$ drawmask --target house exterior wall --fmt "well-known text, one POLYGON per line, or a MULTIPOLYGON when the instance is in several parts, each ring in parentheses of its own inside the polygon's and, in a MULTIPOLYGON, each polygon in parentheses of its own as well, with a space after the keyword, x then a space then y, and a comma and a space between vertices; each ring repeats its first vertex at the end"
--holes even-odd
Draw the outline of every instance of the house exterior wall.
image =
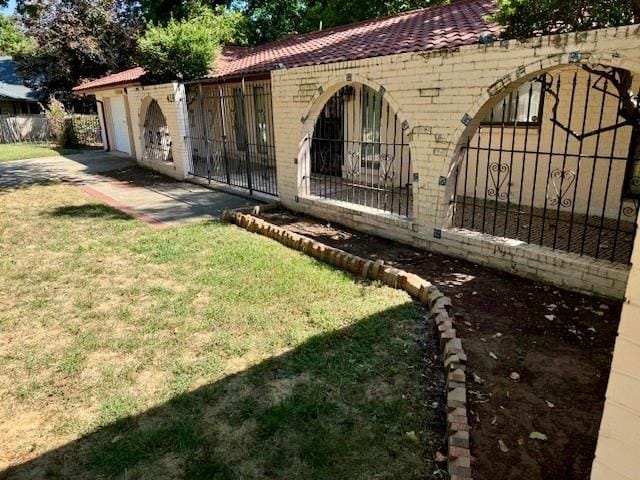
POLYGON ((187 169, 187 151, 185 147, 186 125, 184 111, 184 87, 176 82, 164 84, 147 86, 128 87, 128 107, 131 118, 130 128, 132 135, 137 160, 139 164, 168 176, 181 180, 185 178, 187 169), (148 108, 152 100, 156 100, 165 118, 170 136, 173 161, 165 161, 151 158, 144 155, 144 124, 148 108))
POLYGON ((632 262, 626 293, 626 301, 623 307, 613 358, 606 399, 591 480, 632 480, 640 477, 640 410, 640 235, 635 240, 632 262))
POLYGON ((272 82, 277 158, 278 187, 281 202, 289 208, 345 224, 354 228, 466 259, 520 275, 549 282, 566 288, 618 298, 623 296, 628 273, 628 267, 528 244, 450 228, 450 204, 455 184, 454 165, 460 158, 460 146, 476 131, 481 121, 503 95, 544 72, 581 63, 601 64, 621 67, 640 73, 640 33, 638 25, 533 39, 526 42, 509 41, 442 51, 400 54, 362 60, 272 71, 272 82), (413 174, 413 212, 408 219, 353 205, 307 197, 303 193, 305 138, 326 102, 341 86, 362 82, 377 91, 383 89, 385 99, 398 115, 400 122, 408 122, 413 174))

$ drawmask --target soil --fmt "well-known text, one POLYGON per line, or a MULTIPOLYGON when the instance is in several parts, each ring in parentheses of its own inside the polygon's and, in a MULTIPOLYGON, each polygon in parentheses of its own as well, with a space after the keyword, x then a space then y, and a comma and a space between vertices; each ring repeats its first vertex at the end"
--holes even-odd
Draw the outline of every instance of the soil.
POLYGON ((262 213, 264 219, 327 244, 370 259, 382 259, 387 263, 420 275, 435 284, 452 299, 456 326, 468 355, 468 393, 473 474, 475 480, 569 480, 589 478, 603 407, 612 354, 622 303, 578 294, 442 255, 427 252, 288 211, 262 213), (543 439, 529 438, 534 431, 543 434, 543 439))

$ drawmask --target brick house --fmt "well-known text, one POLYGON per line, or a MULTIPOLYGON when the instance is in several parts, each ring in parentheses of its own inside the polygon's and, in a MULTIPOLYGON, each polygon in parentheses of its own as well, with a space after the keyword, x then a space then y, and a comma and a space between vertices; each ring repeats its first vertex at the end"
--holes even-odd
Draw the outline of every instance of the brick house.
POLYGON ((640 190, 640 163, 637 125, 629 119, 629 109, 637 109, 640 65, 640 26, 631 26, 533 38, 526 41, 498 41, 499 28, 485 19, 495 9, 492 0, 463 0, 456 3, 291 37, 253 48, 227 47, 218 58, 214 75, 194 82, 147 85, 141 68, 123 72, 75 87, 78 94, 94 94, 103 113, 110 148, 127 152, 144 165, 171 176, 279 201, 286 207, 429 250, 441 252, 570 289, 617 298, 631 299, 624 311, 594 470, 593 478, 635 478, 640 470, 640 460, 624 453, 638 447, 636 431, 640 431, 640 403, 627 392, 640 389, 640 332, 629 319, 638 317, 638 268, 629 269, 640 250, 636 236, 640 190))

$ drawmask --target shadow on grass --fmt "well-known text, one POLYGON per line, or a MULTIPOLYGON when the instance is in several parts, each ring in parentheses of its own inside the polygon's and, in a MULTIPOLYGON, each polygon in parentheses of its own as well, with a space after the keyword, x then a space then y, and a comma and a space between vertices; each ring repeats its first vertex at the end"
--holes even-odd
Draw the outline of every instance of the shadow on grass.
POLYGON ((435 469, 432 459, 444 436, 444 418, 440 408, 431 409, 433 401, 443 405, 443 374, 434 354, 437 350, 431 325, 427 326, 422 313, 416 318, 416 307, 410 302, 369 317, 347 328, 311 338, 293 350, 266 360, 237 372, 189 392, 176 395, 167 402, 140 414, 127 417, 106 425, 75 441, 0 473, 1 479, 66 478, 303 479, 428 479, 435 469))
POLYGON ((132 220, 132 217, 110 206, 98 203, 90 203, 92 204, 76 205, 59 207, 49 212, 49 215, 53 217, 72 217, 109 219, 132 220))

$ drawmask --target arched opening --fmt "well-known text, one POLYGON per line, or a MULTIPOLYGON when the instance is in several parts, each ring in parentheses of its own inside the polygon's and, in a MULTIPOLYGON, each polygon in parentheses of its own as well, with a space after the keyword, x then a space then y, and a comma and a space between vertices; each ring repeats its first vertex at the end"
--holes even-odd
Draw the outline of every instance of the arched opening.
POLYGON ((157 101, 154 98, 148 105, 143 126, 143 160, 148 161, 173 162, 172 149, 172 143, 171 138, 165 117, 157 101))
POLYGON ((572 65, 545 73, 497 98, 490 100, 494 105, 482 119, 477 130, 467 138, 457 165, 452 222, 453 226, 619 263, 628 263, 635 235, 640 195, 640 155, 638 149, 639 118, 637 94, 640 81, 625 70, 601 65, 589 66, 572 65))
POLYGON ((324 105, 315 123, 308 147, 308 153, 302 166, 303 190, 305 195, 354 204, 406 217, 410 216, 412 211, 411 158, 407 130, 385 98, 383 88, 377 91, 366 85, 354 83, 342 87, 332 95, 324 105))

